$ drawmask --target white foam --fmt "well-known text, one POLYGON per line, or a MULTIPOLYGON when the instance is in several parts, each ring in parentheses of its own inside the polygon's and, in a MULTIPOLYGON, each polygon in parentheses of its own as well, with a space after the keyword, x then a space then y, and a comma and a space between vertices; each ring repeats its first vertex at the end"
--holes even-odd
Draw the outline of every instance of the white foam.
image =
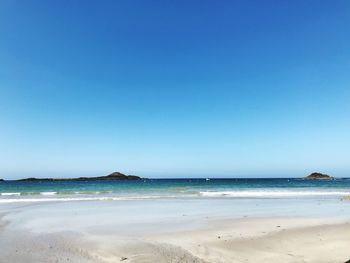
POLYGON ((0 199, 0 203, 13 203, 34 202, 64 202, 85 201, 119 201, 138 200, 156 199, 165 198, 173 198, 176 196, 165 196, 167 197, 161 196, 139 196, 117 197, 106 197, 100 196, 102 197, 76 197, 54 198, 20 198, 4 199, 0 199))
POLYGON ((22 194, 19 192, 11 192, 13 193, 10 192, 8 193, 1 193, 1 196, 19 196, 22 194))
POLYGON ((0 203, 14 203, 33 202, 62 202, 81 201, 105 201, 109 200, 113 201, 120 200, 126 200, 128 199, 118 198, 113 198, 101 197, 97 198, 89 197, 86 197, 82 198, 35 198, 7 199, 0 199, 0 203))
POLYGON ((21 193, 0 193, 5 198, 0 198, 0 203, 11 203, 34 202, 63 202, 86 201, 115 201, 138 200, 185 198, 198 198, 202 197, 213 198, 273 198, 321 197, 337 197, 350 196, 350 191, 342 190, 344 191, 331 191, 327 190, 321 191, 307 191, 299 190, 295 191, 279 190, 263 190, 259 191, 255 190, 239 190, 235 191, 205 191, 197 192, 197 194, 175 195, 151 195, 129 196, 117 196, 95 195, 84 196, 78 195, 71 195, 59 197, 56 192, 41 192, 40 195, 44 197, 34 197, 29 195, 21 196, 21 193))
POLYGON ((340 191, 215 191, 217 192, 211 191, 200 191, 201 196, 210 197, 230 197, 245 198, 243 197, 250 198, 262 198, 267 197, 265 198, 272 197, 306 197, 311 196, 309 197, 316 196, 346 196, 350 195, 350 192, 340 191))
POLYGON ((58 193, 56 192, 41 192, 40 195, 50 196, 55 195, 58 193))

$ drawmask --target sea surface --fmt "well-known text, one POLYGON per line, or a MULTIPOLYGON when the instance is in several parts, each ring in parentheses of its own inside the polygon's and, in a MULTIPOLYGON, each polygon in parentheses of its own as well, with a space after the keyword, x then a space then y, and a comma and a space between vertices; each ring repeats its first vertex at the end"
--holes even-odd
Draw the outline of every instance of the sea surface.
POLYGON ((8 181, 0 182, 0 203, 27 202, 70 201, 90 201, 109 200, 113 201, 124 200, 179 199, 315 199, 319 200, 328 199, 333 199, 340 200, 346 196, 350 196, 350 178, 346 178, 328 181, 313 181, 296 178, 246 179, 241 178, 233 179, 208 179, 146 179, 135 181, 65 181, 43 182, 28 182, 8 181))

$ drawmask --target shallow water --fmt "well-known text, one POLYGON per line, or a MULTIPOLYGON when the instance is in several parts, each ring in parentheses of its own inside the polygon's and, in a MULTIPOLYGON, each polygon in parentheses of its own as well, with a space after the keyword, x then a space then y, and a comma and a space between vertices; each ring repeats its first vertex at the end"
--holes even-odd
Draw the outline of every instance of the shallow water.
POLYGON ((43 182, 22 182, 12 181, 0 182, 0 203, 19 202, 74 201, 80 201, 109 200, 116 201, 120 200, 178 198, 288 198, 339 199, 342 197, 350 195, 350 179, 340 179, 328 181, 313 181, 293 178, 281 179, 240 179, 146 179, 138 181, 65 181, 43 182))

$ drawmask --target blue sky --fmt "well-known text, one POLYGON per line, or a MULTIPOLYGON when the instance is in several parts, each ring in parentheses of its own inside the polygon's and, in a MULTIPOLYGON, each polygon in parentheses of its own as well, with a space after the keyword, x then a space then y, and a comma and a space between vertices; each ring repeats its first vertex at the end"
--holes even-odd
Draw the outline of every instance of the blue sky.
POLYGON ((323 171, 338 176, 350 176, 350 1, 99 1, 26 1, 3 0, 0 6, 0 178, 60 176, 103 175, 116 170, 148 177, 265 176, 303 176, 314 171, 323 171))

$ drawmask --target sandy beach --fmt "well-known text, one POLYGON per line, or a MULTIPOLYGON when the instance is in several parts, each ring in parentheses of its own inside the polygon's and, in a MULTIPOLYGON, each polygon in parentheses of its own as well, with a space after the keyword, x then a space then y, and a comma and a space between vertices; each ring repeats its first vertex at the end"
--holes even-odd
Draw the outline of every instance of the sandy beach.
MULTIPOLYGON (((124 215, 124 222, 121 214, 116 214, 115 210, 120 209, 118 202, 110 203, 101 209, 106 202, 98 202, 50 203, 6 205, 1 207, 0 236, 0 262, 18 263, 23 262, 75 262, 79 263, 98 262, 104 263, 111 262, 227 262, 316 262, 343 263, 350 259, 350 221, 343 217, 322 217, 296 216, 292 217, 272 216, 261 217, 246 215, 231 217, 217 217, 208 213, 200 218, 196 215, 186 214, 164 214, 148 218, 142 206, 124 215), (144 220, 137 220, 142 215, 144 220)), ((124 204, 136 208, 140 203, 131 202, 124 204)), ((165 200, 159 205, 167 205, 165 200)))

